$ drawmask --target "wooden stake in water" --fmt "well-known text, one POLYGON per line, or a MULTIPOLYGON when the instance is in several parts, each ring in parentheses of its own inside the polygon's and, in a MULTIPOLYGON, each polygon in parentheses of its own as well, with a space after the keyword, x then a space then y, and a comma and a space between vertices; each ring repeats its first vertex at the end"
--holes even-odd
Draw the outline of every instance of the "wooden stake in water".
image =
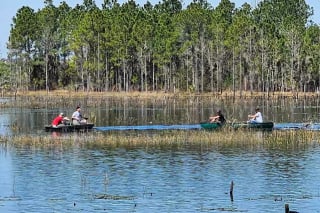
POLYGON ((232 203, 233 201, 233 188, 234 184, 232 180, 231 182, 230 189, 230 197, 232 203))
POLYGON ((285 213, 289 213, 289 204, 285 204, 285 213))
POLYGON ((289 204, 285 204, 285 213, 300 213, 296 211, 290 211, 289 208, 289 204))

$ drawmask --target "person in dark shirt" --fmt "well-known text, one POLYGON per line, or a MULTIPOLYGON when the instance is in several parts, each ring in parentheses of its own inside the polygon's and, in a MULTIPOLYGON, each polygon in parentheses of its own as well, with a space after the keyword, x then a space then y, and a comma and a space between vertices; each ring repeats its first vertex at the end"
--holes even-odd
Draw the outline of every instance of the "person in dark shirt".
POLYGON ((215 123, 215 122, 217 123, 224 124, 226 121, 224 116, 221 111, 222 110, 218 110, 215 116, 213 116, 209 117, 209 122, 211 123, 215 123))

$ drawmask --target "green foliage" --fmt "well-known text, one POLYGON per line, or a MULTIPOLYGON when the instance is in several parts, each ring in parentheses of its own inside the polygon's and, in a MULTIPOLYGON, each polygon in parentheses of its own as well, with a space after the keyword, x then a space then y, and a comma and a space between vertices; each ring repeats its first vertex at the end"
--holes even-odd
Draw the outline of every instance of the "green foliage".
POLYGON ((127 90, 134 89, 146 90, 151 89, 167 89, 191 90, 195 92, 228 90, 232 89, 263 91, 294 90, 315 91, 320 85, 319 75, 320 63, 319 44, 320 32, 319 25, 307 22, 313 10, 303 0, 262 0, 254 9, 247 3, 237 9, 231 0, 221 0, 217 7, 213 8, 207 0, 195 0, 184 8, 180 0, 163 0, 153 6, 149 1, 141 7, 133 0, 120 4, 115 0, 105 0, 101 7, 97 6, 93 0, 84 0, 82 5, 76 5, 73 9, 64 1, 57 7, 53 5, 53 0, 45 0, 43 8, 37 11, 25 6, 19 9, 13 20, 9 43, 9 58, 15 73, 22 72, 26 79, 16 79, 18 87, 36 89, 64 87, 74 84, 83 85, 85 89, 109 90, 114 88, 127 90))
POLYGON ((11 83, 10 69, 9 64, 3 61, 0 61, 0 89, 3 90, 8 90, 12 87, 13 83, 12 81, 11 83))

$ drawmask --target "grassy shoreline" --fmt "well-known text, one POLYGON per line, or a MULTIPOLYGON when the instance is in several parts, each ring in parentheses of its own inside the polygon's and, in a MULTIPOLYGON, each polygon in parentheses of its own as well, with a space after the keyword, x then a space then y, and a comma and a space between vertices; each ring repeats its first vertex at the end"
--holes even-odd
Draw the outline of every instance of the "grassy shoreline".
POLYGON ((295 99, 300 98, 309 98, 320 97, 320 93, 316 92, 262 92, 258 92, 242 91, 244 92, 237 91, 234 93, 233 91, 215 92, 196 93, 188 92, 175 92, 153 91, 141 92, 137 91, 123 92, 90 92, 82 91, 64 90, 60 90, 48 91, 50 92, 42 90, 38 91, 19 91, 16 93, 3 93, 2 96, 5 97, 68 97, 84 97, 88 96, 93 97, 124 97, 147 98, 162 98, 160 97, 166 98, 171 97, 175 98, 194 97, 202 97, 231 98, 271 98, 269 99, 278 98, 291 98, 295 99))
POLYGON ((267 147, 280 147, 290 149, 295 149, 299 147, 320 145, 320 132, 316 131, 295 130, 264 132, 242 130, 234 131, 227 130, 215 131, 209 131, 189 130, 185 131, 177 130, 172 131, 159 131, 150 133, 145 131, 139 132, 104 133, 98 132, 93 132, 77 134, 73 133, 69 134, 63 134, 59 136, 49 134, 47 135, 32 135, 10 136, 4 136, 0 137, 0 143, 17 147, 41 147, 46 148, 56 146, 63 148, 76 146, 85 147, 107 147, 118 148, 116 147, 130 148, 141 147, 146 148, 181 148, 185 147, 208 148, 213 147, 217 148, 226 147, 248 147, 252 148, 267 147))
MULTIPOLYGON (((319 140, 320 132, 304 131, 276 131, 266 134, 260 132, 236 131, 227 130, 210 132, 206 131, 191 131, 159 131, 154 134, 150 134, 147 132, 132 133, 128 134, 124 132, 118 133, 97 133, 81 135, 71 134, 61 137, 53 137, 50 135, 32 135, 10 136, 4 136, 0 137, 1 144, 10 144, 16 146, 24 146, 49 147, 53 145, 63 146, 74 146, 74 144, 82 146, 99 146, 122 147, 179 147, 192 146, 201 147, 205 146, 209 147, 234 146, 256 147, 261 146, 287 146, 291 147, 308 145, 313 144, 320 144, 319 140)), ((72 100, 82 97, 88 97, 87 105, 95 105, 107 98, 138 100, 142 101, 152 99, 158 100, 171 98, 174 99, 179 99, 199 97, 206 99, 223 98, 230 98, 233 93, 228 92, 215 96, 217 94, 207 93, 198 95, 193 93, 176 93, 154 92, 79 92, 72 92, 65 90, 59 90, 50 92, 41 91, 21 93, 17 93, 17 98, 23 99, 22 105, 30 107, 41 108, 43 104, 55 106, 57 105, 67 107, 68 104, 74 106, 72 100)), ((260 93, 254 93, 255 96, 249 96, 252 98, 264 98, 266 94, 260 93)), ((11 107, 17 103, 0 103, 0 107, 11 107)), ((278 98, 284 97, 292 98, 291 93, 279 94, 278 98)), ((317 93, 308 93, 306 97, 311 98, 318 95, 317 93)))
POLYGON ((111 100, 129 101, 127 102, 135 101, 136 103, 140 102, 144 104, 149 101, 155 102, 159 102, 171 100, 178 101, 185 101, 200 102, 207 101, 211 102, 218 101, 231 100, 235 103, 247 100, 247 101, 254 100, 254 101, 261 100, 275 101, 284 100, 295 101, 300 99, 307 100, 317 100, 320 98, 320 94, 316 93, 296 93, 294 96, 291 92, 281 93, 273 93, 271 94, 255 92, 252 93, 248 92, 243 92, 240 96, 240 91, 234 94, 230 91, 226 91, 221 93, 204 93, 198 94, 185 92, 169 93, 161 91, 159 92, 135 92, 137 91, 129 92, 78 92, 66 90, 57 90, 53 91, 37 91, 17 92, 16 94, 10 93, 6 94, 2 94, 2 98, 12 98, 8 101, 0 102, 0 108, 5 108, 17 106, 16 100, 20 106, 23 107, 40 108, 45 106, 48 107, 60 106, 69 107, 74 107, 74 103, 81 99, 85 104, 87 106, 96 106, 107 101, 111 100))

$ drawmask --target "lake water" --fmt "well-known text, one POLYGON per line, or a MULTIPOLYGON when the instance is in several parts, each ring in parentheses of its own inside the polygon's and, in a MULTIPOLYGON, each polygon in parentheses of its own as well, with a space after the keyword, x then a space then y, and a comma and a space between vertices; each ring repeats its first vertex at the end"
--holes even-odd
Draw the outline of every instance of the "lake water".
MULTIPOLYGON (((288 99, 272 101, 263 99, 242 99, 236 102, 231 99, 226 99, 216 100, 212 98, 205 98, 193 97, 176 100, 174 98, 138 100, 134 97, 128 97, 119 99, 109 98, 98 99, 96 98, 70 99, 68 103, 63 102, 61 103, 56 100, 50 100, 45 103, 42 99, 40 104, 36 104, 32 107, 19 107, 21 103, 14 103, 17 107, 11 108, 2 108, 0 116, 0 135, 17 134, 42 134, 44 125, 50 124, 53 118, 62 111, 70 118, 72 114, 75 110, 75 106, 82 105, 82 114, 85 116, 98 127, 125 125, 165 125, 196 124, 208 120, 209 115, 214 115, 217 109, 221 109, 227 120, 231 122, 238 121, 247 121, 247 114, 252 114, 257 106, 260 107, 265 121, 272 121, 276 123, 291 122, 297 122, 301 123, 310 122, 315 122, 320 123, 320 99, 316 98, 294 100, 288 99)), ((30 102, 35 100, 30 100, 21 100, 24 102, 30 102)))
MULTIPOLYGON (((205 145, 161 148, 143 147, 130 148, 124 147, 112 148, 108 146, 94 147, 79 145, 76 141, 77 134, 69 135, 76 138, 73 145, 66 147, 59 143, 43 148, 34 146, 26 147, 14 146, 9 143, 0 143, 0 212, 268 212, 273 213, 284 212, 284 204, 289 204, 291 210, 307 213, 320 212, 320 147, 317 142, 313 143, 309 141, 302 146, 269 146, 264 144, 260 134, 257 134, 257 146, 237 146, 236 140, 234 146, 211 146, 205 145), (233 200, 229 194, 231 181, 234 182, 233 200)), ((90 116, 97 126, 119 125, 164 124, 196 123, 206 119, 217 108, 223 108, 227 116, 243 120, 256 104, 251 103, 243 105, 224 102, 215 103, 202 101, 192 102, 188 100, 181 103, 168 101, 164 102, 133 104, 109 101, 94 107, 83 107, 83 111, 90 116)), ((18 108, 2 109, 0 131, 1 135, 27 134, 48 134, 43 131, 43 125, 47 124, 60 111, 70 114, 74 110, 69 108, 18 108)), ((265 117, 276 122, 304 122, 310 120, 317 121, 319 108, 312 102, 303 102, 285 103, 261 104, 265 117)))
POLYGON ((165 150, 140 148, 128 150, 122 148, 112 149, 108 148, 90 149, 79 148, 76 144, 71 148, 62 150, 61 146, 57 145, 45 150, 28 148, 1 147, 0 156, 0 212, 226 212, 284 212, 284 207, 286 203, 290 204, 290 209, 302 212, 320 212, 320 167, 320 149, 318 145, 303 149, 296 150, 263 148, 259 149, 251 149, 235 147, 223 148, 208 147, 195 149, 186 147, 178 150, 169 148, 165 150), (229 193, 231 181, 235 182, 232 202, 229 193))

